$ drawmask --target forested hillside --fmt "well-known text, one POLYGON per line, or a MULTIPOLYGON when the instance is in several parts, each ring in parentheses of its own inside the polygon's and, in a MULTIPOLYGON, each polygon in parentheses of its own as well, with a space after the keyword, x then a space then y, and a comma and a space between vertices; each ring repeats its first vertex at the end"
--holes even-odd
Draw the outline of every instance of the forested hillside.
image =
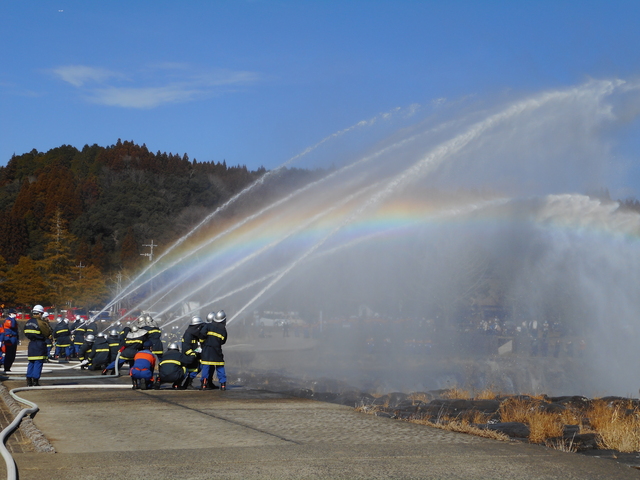
MULTIPOLYGON (((98 306, 110 296, 113 280, 118 273, 132 274, 148 258, 140 255, 146 251, 143 246, 152 240, 162 248, 185 233, 208 213, 265 173, 264 168, 251 172, 244 166, 228 166, 224 163, 190 161, 188 156, 161 152, 151 153, 146 146, 119 140, 116 144, 108 147, 86 145, 82 150, 64 145, 44 153, 35 151, 12 157, 5 167, 0 167, 0 222, 3 230, 0 239, 0 300, 9 305, 40 303, 60 305, 74 303, 78 306, 98 306)), ((317 173, 294 169, 285 171, 271 188, 286 189, 317 173)), ((269 196, 268 190, 263 189, 258 195, 269 196)))

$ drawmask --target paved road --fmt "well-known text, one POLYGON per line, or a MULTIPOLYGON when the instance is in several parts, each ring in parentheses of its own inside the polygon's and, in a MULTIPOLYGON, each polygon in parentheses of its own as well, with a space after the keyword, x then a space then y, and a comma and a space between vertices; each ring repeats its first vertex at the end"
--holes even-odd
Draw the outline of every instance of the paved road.
MULTIPOLYGON (((41 406, 35 422, 57 450, 57 454, 21 453, 14 455, 22 479, 72 480, 152 478, 156 480, 229 478, 240 479, 299 479, 303 478, 334 479, 452 478, 473 479, 640 479, 640 472, 612 461, 564 453, 521 443, 504 443, 358 413, 347 407, 241 388, 234 388, 225 392, 216 391, 48 390, 23 392, 24 396, 41 406)), ((12 389, 19 383, 7 380, 5 386, 12 389)))

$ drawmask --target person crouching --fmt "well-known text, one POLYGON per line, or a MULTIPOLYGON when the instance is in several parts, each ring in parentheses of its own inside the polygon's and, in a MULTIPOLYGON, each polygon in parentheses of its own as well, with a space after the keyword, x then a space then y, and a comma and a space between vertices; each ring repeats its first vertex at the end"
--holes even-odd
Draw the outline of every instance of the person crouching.
POLYGON ((106 335, 103 333, 98 333, 92 346, 91 350, 87 353, 86 357, 89 361, 88 370, 103 370, 110 362, 110 350, 108 341, 106 335))
POLYGON ((192 350, 190 355, 185 354, 180 352, 178 343, 170 343, 159 364, 159 372, 157 381, 155 387, 160 388, 161 383, 172 383, 172 388, 177 389, 186 389, 192 381, 187 371, 187 366, 190 365, 196 355, 192 350))
POLYGON ((150 349, 152 345, 151 342, 145 342, 144 349, 136 353, 133 360, 133 365, 130 369, 129 373, 132 380, 132 388, 145 390, 151 387, 153 383, 153 376, 157 359, 150 349))

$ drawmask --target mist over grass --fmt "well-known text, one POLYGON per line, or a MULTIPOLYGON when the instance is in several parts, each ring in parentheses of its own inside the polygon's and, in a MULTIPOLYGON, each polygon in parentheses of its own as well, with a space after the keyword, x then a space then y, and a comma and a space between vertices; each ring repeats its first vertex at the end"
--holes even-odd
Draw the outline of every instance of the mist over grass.
MULTIPOLYGON (((223 308, 228 313, 231 333, 244 334, 267 311, 285 312, 293 326, 315 330, 317 362, 312 375, 373 375, 359 364, 380 361, 381 368, 417 385, 427 385, 426 365, 475 354, 477 359, 490 360, 497 350, 469 348, 471 338, 483 334, 481 322, 497 320, 503 341, 519 336, 528 349, 510 354, 524 364, 529 362, 531 337, 543 338, 545 322, 554 335, 543 339, 545 348, 560 340, 568 377, 579 368, 590 372, 573 385, 584 394, 635 394, 640 376, 632 367, 638 329, 639 216, 611 201, 587 196, 583 193, 604 186, 622 190, 630 187, 622 182, 625 163, 616 142, 638 113, 637 85, 619 80, 592 81, 562 90, 548 91, 505 101, 476 99, 446 104, 375 122, 327 138, 292 162, 293 167, 322 166, 324 172, 312 182, 223 222, 214 216, 180 249, 156 263, 138 282, 136 306, 160 313, 166 323, 185 326, 191 315, 223 308), (579 361, 569 353, 569 342, 584 345, 579 361), (411 340, 421 342, 425 350, 409 354, 411 340), (331 337, 348 331, 348 343, 331 337), (529 328, 533 321, 540 325, 535 332, 529 328)), ((273 363, 273 368, 288 368, 286 354, 273 363)))

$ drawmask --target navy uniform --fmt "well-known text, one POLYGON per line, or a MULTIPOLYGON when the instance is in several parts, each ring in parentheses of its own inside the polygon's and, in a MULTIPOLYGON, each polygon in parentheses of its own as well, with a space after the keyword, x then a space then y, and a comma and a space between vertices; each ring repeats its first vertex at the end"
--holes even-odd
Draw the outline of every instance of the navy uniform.
POLYGON ((95 336, 93 337, 97 337, 99 328, 98 329, 98 324, 94 321, 89 322, 85 323, 84 327, 85 331, 85 335, 89 335, 90 334, 95 336))
POLYGON ((226 372, 224 366, 224 359, 222 351, 222 347, 226 342, 227 338, 226 323, 226 315, 222 309, 213 315, 209 314, 213 321, 204 325, 200 332, 199 337, 203 341, 201 358, 202 370, 202 389, 211 389, 218 388, 212 383, 213 374, 217 372, 218 379, 222 390, 226 390, 226 372))
POLYGON ((42 317, 44 310, 41 305, 35 305, 31 317, 26 323, 24 329, 25 336, 29 339, 28 352, 28 364, 26 376, 28 386, 39 386, 39 379, 41 375, 44 362, 48 360, 48 354, 47 339, 51 338, 52 332, 48 323, 42 317))
MULTIPOLYGON (((145 342, 147 334, 146 330, 140 329, 136 326, 124 328, 120 338, 126 332, 126 336, 121 341, 119 348, 120 355, 118 361, 118 370, 122 367, 125 362, 128 362, 130 367, 133 365, 136 353, 142 350, 145 342)), ((110 363, 106 368, 106 370, 111 370, 116 368, 116 360, 114 357, 110 363)))
POLYGON ((71 332, 73 336, 73 344, 74 356, 79 357, 79 352, 81 348, 84 343, 84 338, 86 331, 85 324, 80 315, 76 315, 76 319, 71 326, 71 332))
POLYGON ((11 367, 15 359, 17 348, 19 341, 18 326, 17 324, 15 311, 11 310, 10 311, 3 324, 3 328, 4 332, 3 337, 3 344, 5 356, 4 359, 4 372, 6 373, 11 371, 11 367))
POLYGON ((161 339, 162 335, 162 331, 155 322, 150 315, 146 315, 143 320, 143 325, 140 327, 147 331, 147 338, 152 344, 150 349, 154 355, 161 359, 163 354, 164 349, 163 344, 161 339))
POLYGON ((200 362, 201 358, 200 354, 201 350, 201 342, 199 338, 201 328, 205 325, 202 319, 198 316, 193 316, 191 322, 191 323, 187 328, 182 339, 182 353, 191 357, 192 359, 190 363, 186 366, 190 381, 189 383, 195 379, 199 373, 201 368, 200 362), (193 352, 195 355, 191 355, 193 352))
POLYGON ((92 348, 86 357, 89 361, 88 370, 103 370, 110 362, 110 350, 108 341, 105 335, 101 333, 95 338, 92 348))
POLYGON ((191 380, 187 373, 187 367, 192 361, 196 354, 193 350, 189 355, 180 352, 177 342, 170 344, 166 353, 164 353, 163 357, 159 364, 159 371, 157 385, 158 388, 162 383, 172 383, 173 388, 187 389, 191 380))
POLYGON ((56 344, 55 353, 55 358, 65 357, 67 361, 70 360, 71 352, 71 335, 67 322, 60 317, 59 316, 53 329, 53 338, 56 344))

